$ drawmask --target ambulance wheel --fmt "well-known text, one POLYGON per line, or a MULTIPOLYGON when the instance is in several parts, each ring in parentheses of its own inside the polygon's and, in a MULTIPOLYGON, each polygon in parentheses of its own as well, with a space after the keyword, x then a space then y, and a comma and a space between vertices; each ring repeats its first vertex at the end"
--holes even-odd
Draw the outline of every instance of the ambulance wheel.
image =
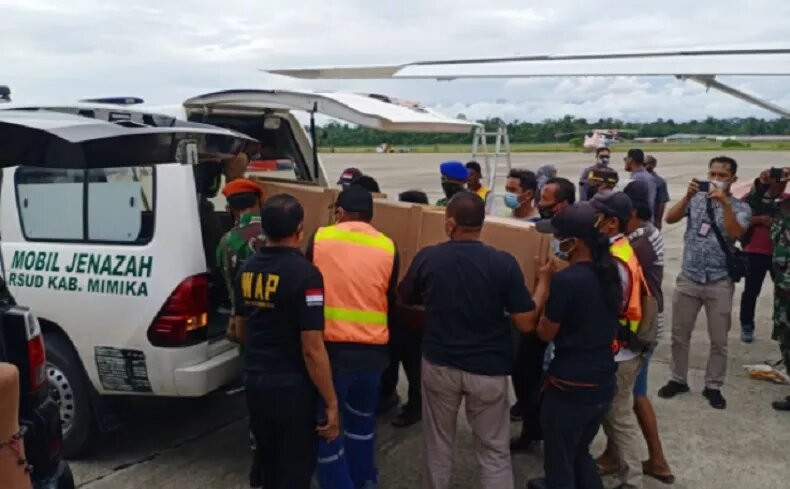
POLYGON ((63 454, 65 458, 76 458, 86 454, 89 450, 97 432, 90 397, 90 386, 77 355, 68 341, 59 334, 45 334, 46 356, 47 356, 46 375, 49 385, 49 395, 58 406, 61 420, 61 425, 63 436, 63 454))

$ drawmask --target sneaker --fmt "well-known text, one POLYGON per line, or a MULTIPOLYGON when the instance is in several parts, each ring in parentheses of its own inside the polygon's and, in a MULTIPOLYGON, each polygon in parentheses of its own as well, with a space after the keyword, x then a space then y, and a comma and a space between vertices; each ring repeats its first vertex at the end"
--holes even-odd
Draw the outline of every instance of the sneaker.
POLYGON ((772 403, 773 410, 774 409, 778 411, 790 411, 790 396, 787 396, 784 400, 776 401, 772 403))
POLYGON ((718 409, 726 409, 726 400, 722 395, 720 389, 715 389, 705 388, 703 391, 703 396, 708 399, 709 403, 713 408, 718 409))
POLYGON ((511 407, 510 412, 510 417, 511 421, 522 421, 522 417, 521 408, 520 404, 517 402, 511 407))
POLYGON ((672 380, 670 380, 666 385, 659 389, 658 394, 659 397, 667 399, 672 398, 679 394, 689 392, 689 388, 688 385, 672 380))
POLYGON ((752 343, 754 340, 754 325, 742 325, 741 330, 741 341, 745 343, 752 343))

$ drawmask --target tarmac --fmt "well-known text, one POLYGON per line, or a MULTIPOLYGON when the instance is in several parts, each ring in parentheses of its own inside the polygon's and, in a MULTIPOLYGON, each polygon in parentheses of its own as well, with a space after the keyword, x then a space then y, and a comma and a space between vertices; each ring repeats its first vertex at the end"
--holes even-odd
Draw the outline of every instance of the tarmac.
MULTIPOLYGON (((692 343, 689 379, 692 392, 667 401, 654 395, 669 376, 669 333, 665 335, 652 360, 649 376, 649 391, 653 399, 666 454, 677 480, 673 487, 680 489, 787 489, 790 485, 790 414, 771 410, 770 402, 790 394, 790 386, 749 379, 742 366, 780 358, 775 341, 771 341, 772 285, 767 279, 758 303, 756 341, 749 345, 739 342, 738 313, 742 284, 736 288, 732 330, 729 337, 729 372, 723 392, 729 403, 726 411, 713 410, 701 395, 705 364, 709 347, 704 312, 700 314, 692 343)), ((218 392, 202 399, 134 399, 128 423, 118 431, 103 436, 92 455, 70 463, 79 487, 90 489, 163 488, 246 488, 249 463, 246 408, 243 394, 230 395, 218 392)), ((415 188, 427 191, 433 201, 440 196, 438 163, 450 159, 469 160, 469 155, 421 154, 322 154, 329 178, 335 180, 345 166, 355 166, 378 179, 383 191, 394 199, 399 191, 415 188)), ((422 464, 421 425, 398 430, 389 425, 395 411, 380 418, 378 434, 378 462, 382 488, 402 489, 419 487, 422 464)), ((680 198, 691 177, 704 178, 711 153, 657 153, 659 173, 667 179, 671 197, 680 198)), ((561 176, 577 181, 582 168, 594 159, 589 153, 534 153, 513 155, 513 167, 535 169, 542 164, 555 163, 561 176)), ((462 413, 460 414, 452 488, 479 488, 472 437, 462 413)), ((671 294, 680 265, 684 224, 665 226, 666 258, 664 289, 668 330, 671 325, 671 294)), ((750 180, 766 167, 788 164, 789 152, 736 152, 741 178, 750 180)), ((523 488, 527 479, 542 475, 542 455, 539 446, 531 453, 512 456, 516 488, 523 488)), ((611 166, 620 171, 623 153, 614 152, 611 166)), ((651 489, 667 486, 646 477, 644 488, 651 489)), ((402 374, 398 390, 405 399, 406 383, 402 374)), ((594 454, 603 450, 602 435, 594 444, 594 454)), ((606 487, 618 485, 614 479, 605 479, 606 487)), ((520 425, 512 423, 512 430, 515 435, 520 425)))

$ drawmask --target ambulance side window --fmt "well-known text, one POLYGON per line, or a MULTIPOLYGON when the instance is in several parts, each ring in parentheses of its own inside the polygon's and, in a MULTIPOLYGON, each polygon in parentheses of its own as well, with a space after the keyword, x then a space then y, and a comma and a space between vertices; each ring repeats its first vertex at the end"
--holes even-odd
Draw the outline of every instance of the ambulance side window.
POLYGON ((99 241, 133 243, 149 242, 153 234, 153 167, 131 167, 88 170, 87 210, 88 222, 88 241, 99 241))
POLYGON ((26 238, 30 240, 82 240, 84 232, 83 198, 84 171, 80 170, 51 169, 27 167, 20 167, 16 172, 16 182, 18 206, 23 231, 26 238))
POLYGON ((23 232, 27 240, 98 242, 128 244, 144 244, 152 239, 154 227, 154 167, 131 167, 83 170, 49 169, 22 167, 17 169, 15 176, 19 214, 23 232))

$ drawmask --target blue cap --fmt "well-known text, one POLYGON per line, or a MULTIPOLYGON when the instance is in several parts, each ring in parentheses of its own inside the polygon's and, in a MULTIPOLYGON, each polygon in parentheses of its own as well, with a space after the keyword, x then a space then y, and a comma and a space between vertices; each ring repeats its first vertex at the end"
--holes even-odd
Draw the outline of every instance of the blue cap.
POLYGON ((441 174, 449 179, 454 180, 466 181, 468 177, 468 171, 466 167, 462 162, 458 161, 448 161, 441 163, 440 168, 441 174))

